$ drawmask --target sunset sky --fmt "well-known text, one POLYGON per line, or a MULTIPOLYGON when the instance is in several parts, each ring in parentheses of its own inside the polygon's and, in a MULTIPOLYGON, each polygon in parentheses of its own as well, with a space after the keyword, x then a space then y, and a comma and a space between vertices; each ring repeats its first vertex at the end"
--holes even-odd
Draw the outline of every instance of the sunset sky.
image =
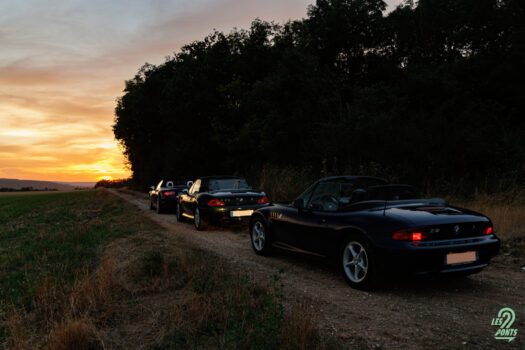
POLYGON ((65 181, 93 181, 106 176, 121 178, 129 175, 125 162, 111 129, 116 98, 121 95, 125 80, 131 78, 145 61, 158 64, 185 44, 202 38, 214 29, 229 31, 232 27, 247 28, 252 20, 258 18, 281 23, 289 19, 298 19, 306 16, 306 9, 311 0, 160 0, 152 1, 126 0, 115 1, 89 0, 35 0, 31 1, 3 0, 0 4, 0 178, 11 178, 65 181))

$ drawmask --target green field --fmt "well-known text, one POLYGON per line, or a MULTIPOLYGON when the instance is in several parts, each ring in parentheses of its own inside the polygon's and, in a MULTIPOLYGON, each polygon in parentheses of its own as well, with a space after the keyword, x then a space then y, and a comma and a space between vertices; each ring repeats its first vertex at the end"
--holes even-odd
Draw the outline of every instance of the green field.
MULTIPOLYGON (((27 311, 33 310, 37 288, 45 284, 56 284, 68 288, 82 268, 94 268, 100 256, 104 242, 117 237, 132 234, 135 228, 131 225, 121 225, 130 218, 122 202, 107 199, 107 194, 90 191, 84 192, 27 194, 0 196, 0 306, 5 319, 5 312, 8 307, 22 308, 27 311)), ((0 340, 5 339, 6 325, 2 324, 0 331, 0 340)))
POLYGON ((100 253, 101 245, 106 240, 132 233, 133 228, 111 223, 120 222, 127 218, 122 203, 100 199, 101 194, 91 191, 87 192, 57 193, 32 195, 24 194, 18 195, 0 196, 0 273, 1 286, 0 293, 0 301, 31 308, 31 299, 39 283, 46 278, 56 279, 67 283, 71 281, 76 271, 85 266, 94 266, 100 253))
POLYGON ((95 349, 145 348, 150 349, 183 348, 260 348, 338 347, 332 340, 328 341, 320 336, 316 327, 300 307, 293 307, 291 312, 286 311, 281 302, 279 281, 269 281, 267 286, 256 285, 243 274, 233 271, 218 257, 194 248, 168 234, 140 214, 138 210, 105 190, 0 197, 0 347, 10 348, 95 349))

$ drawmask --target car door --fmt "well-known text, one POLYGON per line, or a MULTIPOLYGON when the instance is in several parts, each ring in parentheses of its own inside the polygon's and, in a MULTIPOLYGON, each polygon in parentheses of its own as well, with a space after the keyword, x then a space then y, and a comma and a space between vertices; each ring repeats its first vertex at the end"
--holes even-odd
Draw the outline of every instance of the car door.
POLYGON ((181 205, 184 213, 191 215, 193 215, 196 201, 196 196, 199 192, 201 185, 201 180, 197 179, 194 183, 189 190, 187 194, 183 194, 181 197, 181 205))
POLYGON ((155 205, 157 204, 157 200, 163 183, 163 180, 161 180, 154 189, 151 193, 151 200, 155 205))
MULTIPOLYGON (((296 245, 292 231, 295 225, 297 220, 300 220, 301 216, 298 208, 292 204, 285 207, 283 206, 274 212, 271 212, 272 230, 276 241, 283 243, 286 245, 296 245)), ((316 182, 301 194, 294 202, 295 203, 299 201, 304 208, 307 205, 315 187, 317 186, 317 182, 316 182)))
POLYGON ((321 182, 314 189, 304 209, 296 211, 295 215, 291 215, 288 219, 287 225, 287 243, 301 250, 312 253, 324 255, 328 254, 331 243, 335 235, 335 229, 338 219, 339 200, 341 191, 341 184, 334 182, 321 182))

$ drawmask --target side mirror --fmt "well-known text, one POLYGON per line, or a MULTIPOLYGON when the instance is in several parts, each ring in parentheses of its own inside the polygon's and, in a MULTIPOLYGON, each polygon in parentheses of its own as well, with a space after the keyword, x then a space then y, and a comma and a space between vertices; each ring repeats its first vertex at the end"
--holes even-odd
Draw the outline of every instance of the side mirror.
POLYGON ((193 181, 187 181, 186 185, 188 189, 191 188, 192 184, 193 186, 193 181))
POLYGON ((293 206, 299 210, 300 211, 304 210, 304 201, 301 197, 300 199, 295 199, 293 202, 293 206))

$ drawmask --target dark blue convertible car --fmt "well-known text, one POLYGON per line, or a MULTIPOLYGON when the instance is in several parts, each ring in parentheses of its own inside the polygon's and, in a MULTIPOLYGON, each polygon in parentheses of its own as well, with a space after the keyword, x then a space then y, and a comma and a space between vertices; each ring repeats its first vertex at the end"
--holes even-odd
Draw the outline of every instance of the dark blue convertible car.
POLYGON ((253 213, 249 224, 252 247, 257 254, 266 255, 275 248, 327 257, 336 257, 345 278, 351 286, 362 289, 368 289, 374 286, 380 276, 386 273, 445 274, 467 275, 481 271, 498 252, 501 241, 495 236, 491 220, 480 213, 452 206, 441 199, 420 199, 415 189, 407 185, 393 185, 382 179, 371 177, 341 176, 324 178, 316 182, 292 203, 270 205, 253 213))

